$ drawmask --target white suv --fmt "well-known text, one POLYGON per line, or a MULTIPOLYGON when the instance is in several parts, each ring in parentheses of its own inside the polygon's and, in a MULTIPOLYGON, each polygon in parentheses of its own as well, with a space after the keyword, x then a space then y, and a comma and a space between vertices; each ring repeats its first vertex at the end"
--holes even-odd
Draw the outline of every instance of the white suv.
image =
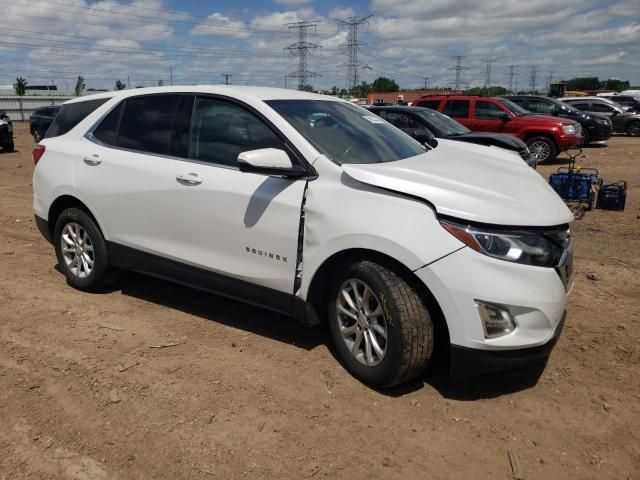
POLYGON ((332 97, 280 89, 222 86, 164 87, 107 93, 71 100, 63 106, 44 140, 34 148, 34 208, 38 227, 55 247, 57 259, 71 286, 93 292, 115 279, 119 270, 137 270, 259 305, 294 317, 310 327, 328 321, 338 358, 353 375, 372 386, 385 387, 412 379, 423 372, 436 350, 446 354, 455 378, 546 361, 562 327, 572 271, 571 213, 542 177, 511 152, 441 139, 436 148, 424 146, 365 109, 332 97))

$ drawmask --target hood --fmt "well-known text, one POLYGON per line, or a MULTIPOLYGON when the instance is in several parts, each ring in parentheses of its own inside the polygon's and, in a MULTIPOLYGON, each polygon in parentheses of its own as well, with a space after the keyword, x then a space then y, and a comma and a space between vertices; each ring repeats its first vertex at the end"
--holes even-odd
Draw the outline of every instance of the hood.
POLYGON ((526 122, 531 125, 547 125, 550 123, 561 125, 573 125, 577 123, 577 122, 571 119, 541 114, 531 114, 529 115, 518 116, 513 119, 517 120, 521 120, 526 122))
POLYGON ((343 164, 342 169, 349 176, 363 183, 421 198, 431 203, 439 214, 475 222, 498 225, 519 226, 555 226, 573 221, 573 215, 561 199, 538 173, 511 152, 482 148, 469 144, 442 139, 435 149, 418 156, 393 162, 369 164, 343 164))
POLYGON ((453 137, 449 137, 450 140, 455 140, 469 142, 489 146, 496 146, 518 152, 526 148, 526 144, 521 140, 513 135, 487 132, 471 132, 453 137))

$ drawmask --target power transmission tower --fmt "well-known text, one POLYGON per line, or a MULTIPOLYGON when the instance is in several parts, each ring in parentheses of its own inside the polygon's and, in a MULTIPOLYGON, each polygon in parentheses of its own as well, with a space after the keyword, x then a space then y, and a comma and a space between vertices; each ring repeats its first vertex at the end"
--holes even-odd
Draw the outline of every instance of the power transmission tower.
POLYGON ((450 57, 456 60, 456 65, 449 70, 455 70, 456 74, 454 85, 456 90, 460 90, 461 80, 461 72, 468 69, 466 67, 462 67, 462 60, 466 57, 459 55, 458 56, 450 57))
POLYGON ((549 91, 551 87, 551 84, 553 80, 553 71, 550 71, 548 75, 547 76, 546 82, 547 86, 547 91, 549 91))
POLYGON ((518 69, 520 65, 510 65, 509 68, 509 78, 508 89, 510 93, 517 93, 517 79, 519 75, 518 69), (515 78, 515 84, 516 88, 515 92, 514 91, 512 87, 513 87, 514 80, 515 78))
POLYGON ((307 58, 310 52, 321 47, 320 45, 313 43, 307 41, 307 30, 311 28, 316 29, 317 25, 317 21, 302 21, 298 22, 288 23, 289 29, 298 29, 298 41, 284 48, 294 56, 298 57, 298 70, 289 74, 286 77, 294 78, 298 78, 298 89, 301 90, 307 85, 308 78, 320 76, 319 74, 307 70, 307 58))
POLYGON ((346 49, 347 57, 348 58, 346 63, 339 65, 341 67, 347 66, 347 84, 348 90, 352 91, 359 83, 359 70, 363 68, 371 68, 370 66, 358 60, 358 52, 359 48, 367 43, 358 40, 358 29, 359 25, 368 24, 368 20, 372 15, 367 16, 353 16, 342 20, 338 19, 339 26, 344 25, 348 26, 348 30, 347 43, 342 45, 343 49, 346 49))
POLYGON ((233 76, 232 74, 228 74, 222 73, 221 76, 225 77, 224 83, 225 85, 229 85, 232 83, 228 80, 233 76))
POLYGON ((490 58, 486 59, 481 60, 486 63, 485 72, 485 88, 487 88, 491 86, 491 78, 492 64, 498 60, 500 58, 490 58))
POLYGON ((428 81, 429 77, 427 76, 425 76, 424 79, 425 80, 424 84, 424 88, 425 90, 427 89, 428 81))
POLYGON ((530 68, 530 85, 529 83, 530 90, 533 94, 536 90, 536 83, 537 69, 537 65, 531 65, 530 68))

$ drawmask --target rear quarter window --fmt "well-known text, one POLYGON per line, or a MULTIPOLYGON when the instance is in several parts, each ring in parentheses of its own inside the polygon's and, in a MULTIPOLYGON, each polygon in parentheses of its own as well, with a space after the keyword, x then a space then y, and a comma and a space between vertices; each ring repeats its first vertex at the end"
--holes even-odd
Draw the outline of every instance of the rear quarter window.
POLYGON ((63 105, 47 132, 44 138, 50 138, 60 136, 66 134, 100 106, 109 100, 109 98, 90 100, 63 105))

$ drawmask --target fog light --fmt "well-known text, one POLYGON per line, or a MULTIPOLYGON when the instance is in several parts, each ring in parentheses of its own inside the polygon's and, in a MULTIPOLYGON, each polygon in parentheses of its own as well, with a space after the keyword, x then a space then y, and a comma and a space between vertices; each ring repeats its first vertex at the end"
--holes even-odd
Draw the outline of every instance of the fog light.
POLYGON ((502 336, 512 332, 516 326, 514 321, 508 309, 499 305, 487 303, 479 300, 475 300, 475 303, 481 317, 485 338, 494 338, 502 336))

